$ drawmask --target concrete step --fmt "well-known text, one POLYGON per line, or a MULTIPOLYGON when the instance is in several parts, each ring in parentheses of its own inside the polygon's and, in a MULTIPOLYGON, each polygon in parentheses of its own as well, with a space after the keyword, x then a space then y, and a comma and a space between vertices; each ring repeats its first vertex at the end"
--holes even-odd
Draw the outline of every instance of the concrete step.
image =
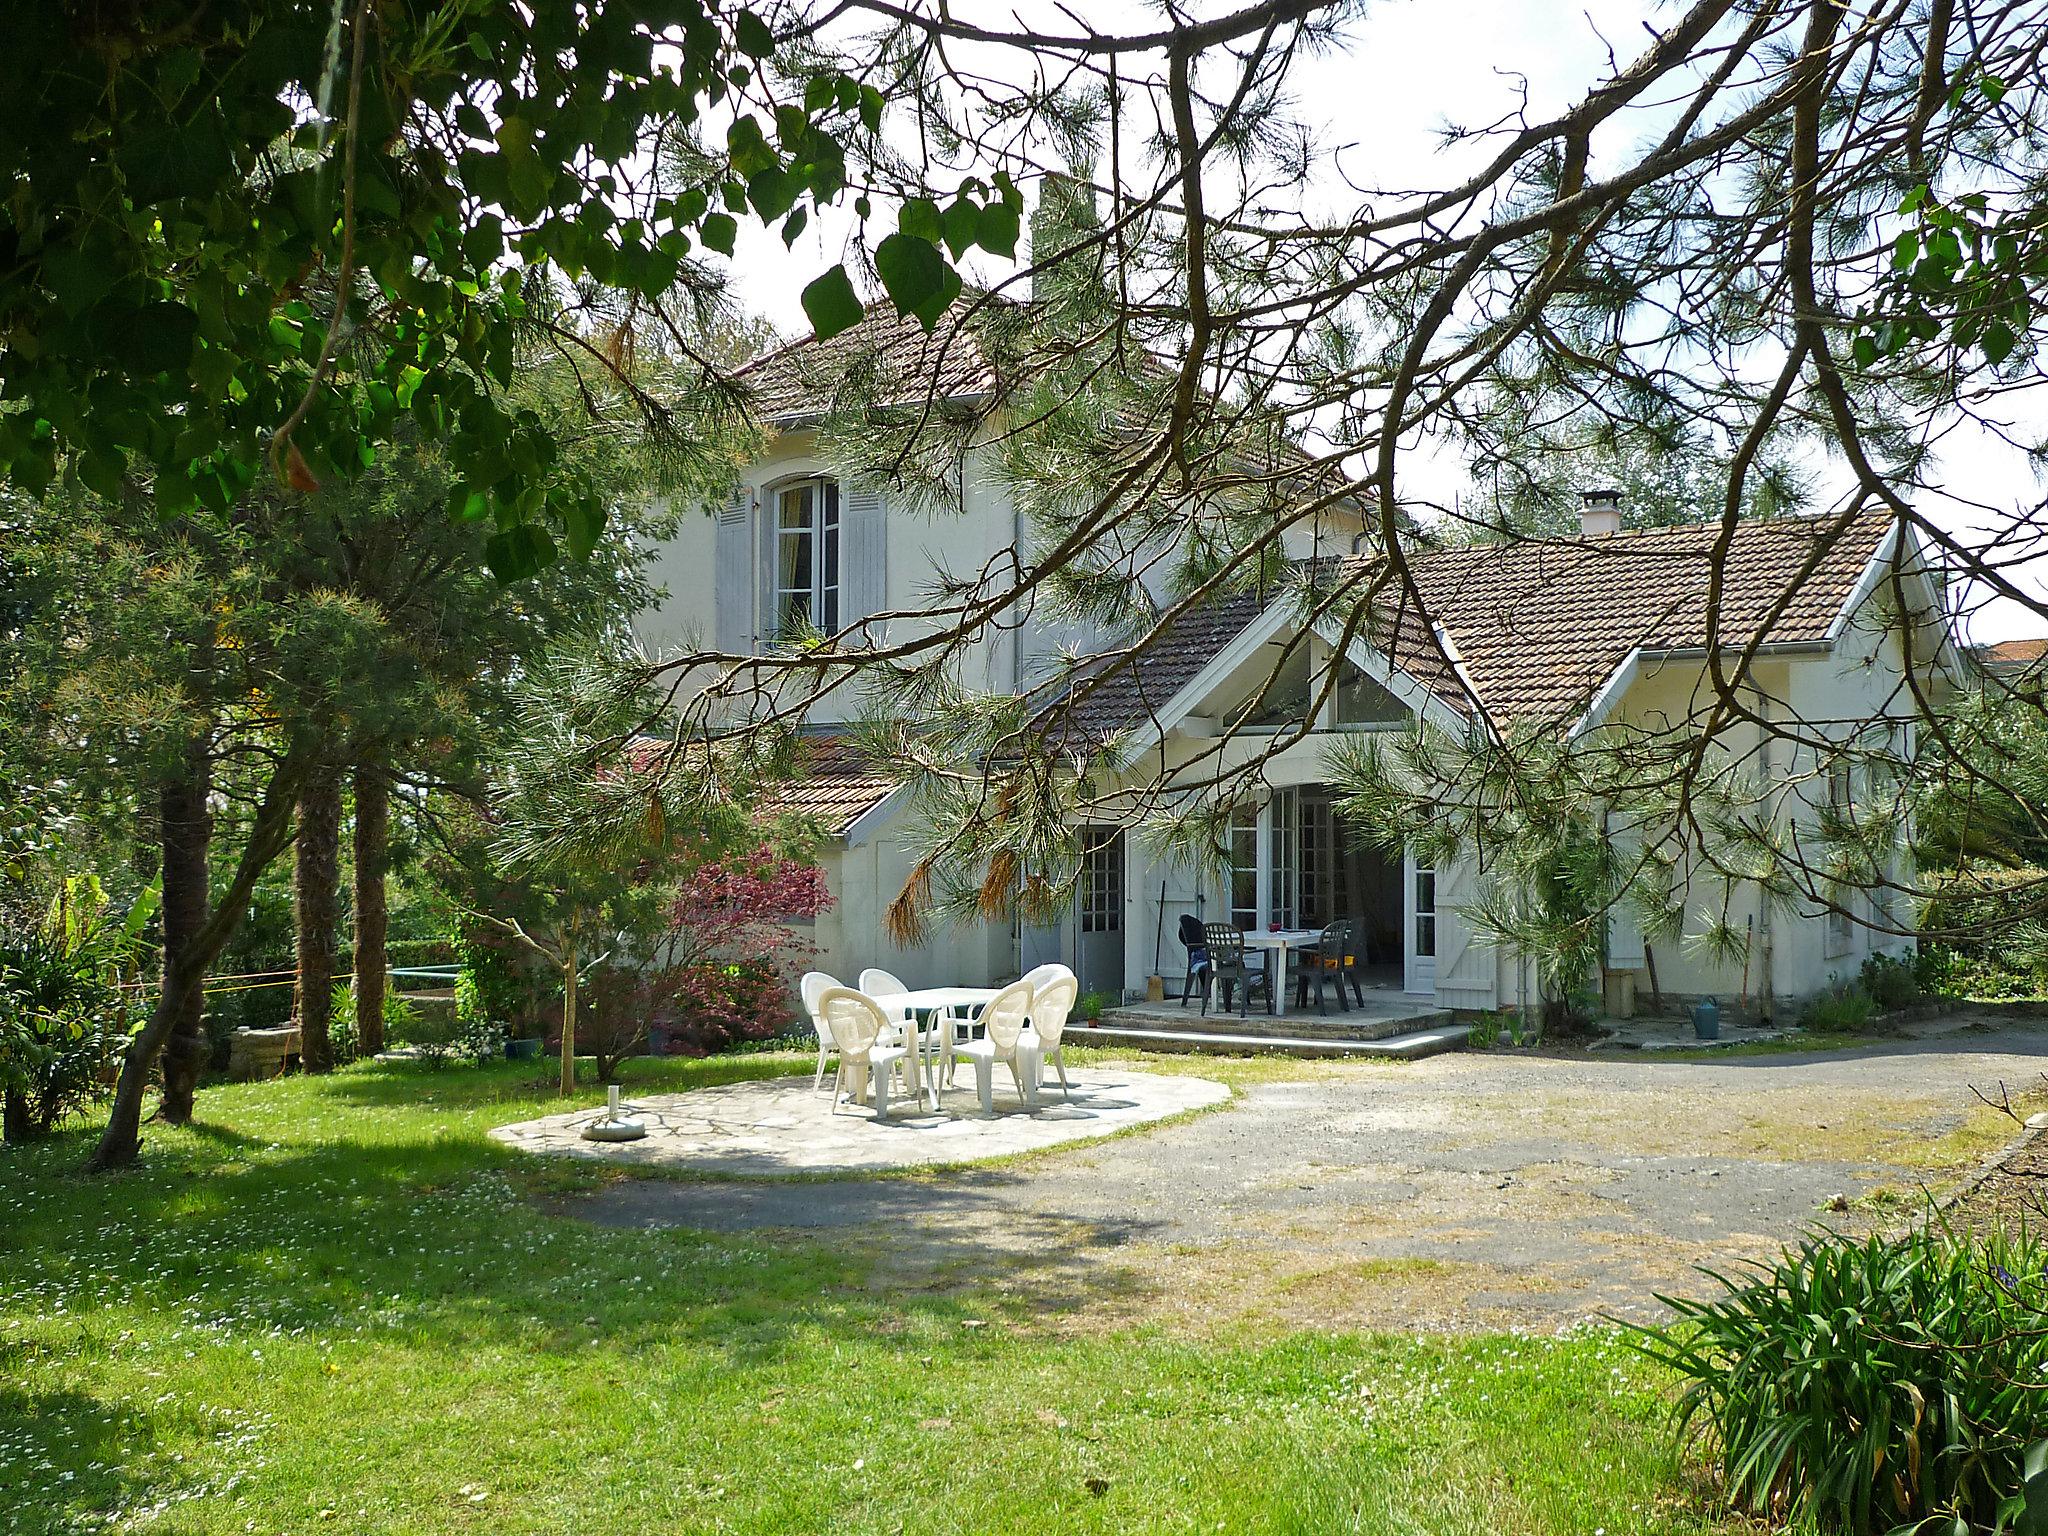
POLYGON ((1144 1049, 1165 1052, 1204 1052, 1227 1054, 1270 1052, 1302 1057, 1336 1057, 1378 1059, 1416 1059, 1464 1047, 1468 1029, 1445 1022, 1432 1022, 1422 1028, 1411 1027, 1423 1021, 1410 1019, 1408 1032, 1366 1040, 1343 1038, 1327 1034, 1303 1035, 1229 1033, 1103 1024, 1092 1026, 1070 1023, 1065 1038, 1077 1044, 1144 1049))
POLYGON ((1256 1012, 1240 1017, 1236 1012, 1200 1014, 1194 1009, 1128 1008, 1106 1010, 1099 1022, 1102 1027, 1147 1031, 1159 1031, 1284 1039, 1325 1039, 1335 1041, 1368 1042, 1407 1033, 1449 1017, 1425 1006, 1399 1004, 1377 1009, 1370 1007, 1320 1015, 1311 1009, 1294 1011, 1277 1017, 1256 1012))

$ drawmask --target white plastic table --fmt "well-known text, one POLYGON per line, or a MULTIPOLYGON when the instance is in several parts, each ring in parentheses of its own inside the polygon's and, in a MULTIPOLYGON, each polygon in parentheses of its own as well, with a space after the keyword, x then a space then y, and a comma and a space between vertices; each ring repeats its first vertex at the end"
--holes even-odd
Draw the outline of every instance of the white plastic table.
POLYGON ((1287 1008, 1287 954, 1289 950, 1312 946, 1320 941, 1322 931, 1311 929, 1284 929, 1277 931, 1246 931, 1243 936, 1245 948, 1265 951, 1268 980, 1274 1015, 1285 1015, 1287 1008))
MULTIPOLYGON (((955 986, 918 989, 902 993, 875 994, 872 999, 886 1012, 904 1018, 909 1027, 912 1092, 921 1095, 927 1064, 924 1059, 927 1031, 919 1016, 962 1008, 980 1009, 997 996, 999 989, 955 986)), ((934 1084, 934 1100, 938 1096, 934 1084)))

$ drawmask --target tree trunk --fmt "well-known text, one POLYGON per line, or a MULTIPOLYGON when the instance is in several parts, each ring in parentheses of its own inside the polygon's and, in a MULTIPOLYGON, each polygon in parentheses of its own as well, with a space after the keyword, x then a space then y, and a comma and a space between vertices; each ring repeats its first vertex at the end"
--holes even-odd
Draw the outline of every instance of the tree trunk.
POLYGON ((298 753, 291 753, 275 767, 228 888, 180 954, 166 957, 162 990, 148 1022, 133 1039, 117 1083, 106 1127, 86 1165, 88 1171, 103 1171, 132 1164, 139 1154, 141 1110, 150 1074, 183 1009, 197 1006, 205 972, 241 923, 257 881, 292 839, 292 810, 305 765, 298 753))
POLYGON ((576 940, 573 933, 567 939, 564 952, 564 1003, 561 1051, 560 1094, 565 1097, 573 1095, 575 1084, 575 1041, 578 953, 576 940))
MULTIPOLYGON (((166 972, 176 957, 189 947, 206 922, 209 898, 209 872, 211 763, 204 740, 194 737, 180 766, 160 787, 161 915, 166 972)), ((198 1081, 208 1054, 202 990, 195 990, 181 1002, 165 1048, 160 1116, 172 1124, 186 1124, 192 1119, 198 1081)))
POLYGON ((358 1052, 369 1057, 384 1049, 383 1013, 386 988, 388 916, 386 890, 389 814, 389 786, 374 765, 359 764, 354 775, 355 822, 352 841, 355 996, 358 1052))
POLYGON ((329 1025, 337 955, 340 804, 340 773, 324 763, 310 772, 299 796, 294 872, 294 907, 296 934, 295 1013, 301 1037, 299 1058, 307 1073, 325 1073, 334 1066, 329 1025))

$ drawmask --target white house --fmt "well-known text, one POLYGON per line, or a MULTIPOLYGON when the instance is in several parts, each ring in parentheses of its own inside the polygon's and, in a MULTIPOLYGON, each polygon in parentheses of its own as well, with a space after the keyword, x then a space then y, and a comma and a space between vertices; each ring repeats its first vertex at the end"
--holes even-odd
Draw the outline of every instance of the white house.
MULTIPOLYGON (((1458 732, 1536 725, 1570 734, 1614 722, 1681 730, 1706 704, 1706 600, 1717 526, 1623 533, 1611 508, 1594 507, 1582 539, 1434 549, 1418 542, 1409 561, 1430 622, 1395 610, 1347 642, 1334 622, 1300 642, 1300 607, 1241 594, 1189 613, 1139 658, 1110 665, 1063 725, 1132 742, 1134 786, 1214 749, 1222 722, 1232 722, 1224 752, 1248 762, 1264 732, 1295 722, 1331 665, 1341 673, 1310 733, 1269 757, 1233 831, 1227 874, 1154 861, 1114 823, 1092 828, 1077 901, 1057 928, 957 925, 906 952, 886 939, 882 915, 909 871, 903 794, 834 738, 858 701, 829 695, 809 713, 816 747, 799 799, 834 835, 822 858, 837 902, 813 936, 824 967, 844 976, 880 964, 915 984, 995 982, 1049 957, 1066 959, 1088 990, 1135 996, 1156 968, 1178 985, 1177 917, 1185 911, 1251 928, 1359 917, 1368 959, 1382 985, 1449 1008, 1487 1009, 1534 997, 1516 959, 1475 940, 1461 913, 1481 878, 1472 866, 1433 870, 1366 851, 1344 826, 1325 787, 1327 744, 1340 733, 1410 728, 1418 715, 1458 732), (1261 718, 1243 717, 1263 685, 1261 718)), ((936 572, 967 573, 1014 558, 1028 537, 983 448, 969 448, 960 470, 960 512, 930 517, 841 481, 820 453, 815 428, 852 360, 868 400, 985 402, 998 385, 967 331, 944 324, 933 335, 879 311, 831 343, 796 342, 747 370, 773 441, 729 504, 686 526, 655 566, 669 597, 642 625, 659 647, 712 642, 725 651, 765 650, 797 620, 829 630, 877 613, 916 613, 936 572)), ((1777 813, 1797 820, 1862 791, 1828 772, 1820 743, 1887 727, 1909 744, 1916 688, 1945 688, 1954 666, 1932 577, 1899 524, 1870 514, 1821 547, 1815 522, 1793 519, 1744 523, 1726 554, 1719 633, 1732 653, 1760 635, 1749 673, 1761 713, 1801 722, 1800 744, 1737 725, 1723 739, 1785 784, 1777 813)), ((1893 912, 1865 902, 1786 914, 1752 898, 1749 992, 1792 999, 1854 971, 1868 952, 1909 948, 1893 912)), ((1061 645, 1116 641, 1028 622, 994 632, 968 654, 965 683, 1019 694, 1041 686, 1061 645)), ((1734 994, 1742 977, 1687 950, 1657 951, 1658 982, 1665 994, 1734 994)), ((1327 562, 1349 558, 1362 521, 1340 510, 1287 530, 1289 557, 1327 562)), ((1618 920, 1608 936, 1610 970, 1646 964, 1641 935, 1618 920)))

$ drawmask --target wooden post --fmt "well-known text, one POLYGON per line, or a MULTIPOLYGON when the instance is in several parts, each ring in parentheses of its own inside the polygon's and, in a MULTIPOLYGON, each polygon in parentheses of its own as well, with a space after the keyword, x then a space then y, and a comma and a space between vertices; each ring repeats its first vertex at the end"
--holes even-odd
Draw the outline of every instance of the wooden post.
POLYGON ((560 1094, 565 1097, 573 1095, 575 1084, 575 1041, 577 966, 577 946, 573 930, 566 939, 564 954, 564 1001, 561 1052, 560 1094))
POLYGON ((1660 1017, 1663 1011, 1660 986, 1655 965, 1653 949, 1646 937, 1644 945, 1645 962, 1651 985, 1651 1013, 1653 1017, 1660 1017))

